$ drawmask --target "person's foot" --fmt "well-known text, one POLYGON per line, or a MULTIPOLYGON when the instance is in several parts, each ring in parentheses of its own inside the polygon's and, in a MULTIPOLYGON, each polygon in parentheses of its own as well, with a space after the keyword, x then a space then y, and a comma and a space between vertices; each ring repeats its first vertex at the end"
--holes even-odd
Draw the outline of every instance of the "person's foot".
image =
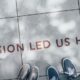
POLYGON ((29 77, 31 71, 31 67, 30 64, 24 64, 21 69, 18 76, 19 80, 27 80, 29 77))
POLYGON ((69 77, 75 78, 77 75, 77 73, 75 67, 71 61, 67 58, 63 58, 61 62, 64 74, 68 76, 69 77))
POLYGON ((32 66, 31 72, 30 73, 29 80, 37 80, 39 76, 39 70, 37 66, 32 66))
POLYGON ((59 74, 53 66, 49 66, 47 70, 48 79, 51 80, 61 80, 59 78, 59 74))

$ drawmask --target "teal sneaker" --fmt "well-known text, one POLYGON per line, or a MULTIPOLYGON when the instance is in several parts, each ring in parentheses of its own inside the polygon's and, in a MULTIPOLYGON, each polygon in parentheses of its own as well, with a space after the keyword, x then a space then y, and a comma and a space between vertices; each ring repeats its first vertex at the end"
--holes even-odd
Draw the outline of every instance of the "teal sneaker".
POLYGON ((56 69, 52 66, 49 66, 47 70, 48 80, 61 80, 59 78, 59 74, 56 69))

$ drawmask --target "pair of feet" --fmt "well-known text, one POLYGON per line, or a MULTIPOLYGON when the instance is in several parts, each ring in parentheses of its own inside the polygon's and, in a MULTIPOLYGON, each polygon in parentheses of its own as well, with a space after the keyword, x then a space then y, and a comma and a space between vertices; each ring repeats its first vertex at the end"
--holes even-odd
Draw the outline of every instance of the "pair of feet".
MULTIPOLYGON (((38 78, 39 73, 39 69, 35 66, 30 66, 29 64, 25 64, 22 68, 19 76, 21 80, 37 80, 38 78)), ((70 80, 74 78, 76 78, 77 74, 76 70, 74 66, 70 60, 66 58, 63 58, 61 61, 62 66, 63 70, 63 74, 65 74, 67 76, 68 80, 70 80)), ((52 66, 49 66, 47 69, 48 80, 60 80, 59 76, 59 72, 52 66)))
MULTIPOLYGON (((74 78, 76 78, 77 74, 76 70, 74 66, 70 60, 66 58, 64 58, 61 60, 61 64, 63 69, 63 73, 67 76, 68 80, 70 80, 74 78)), ((49 66, 47 70, 48 79, 51 80, 60 80, 59 75, 59 73, 53 66, 49 66)))
POLYGON ((37 66, 32 66, 29 64, 24 64, 20 70, 18 77, 19 80, 37 80, 38 78, 38 72, 39 74, 38 70, 39 71, 37 66))

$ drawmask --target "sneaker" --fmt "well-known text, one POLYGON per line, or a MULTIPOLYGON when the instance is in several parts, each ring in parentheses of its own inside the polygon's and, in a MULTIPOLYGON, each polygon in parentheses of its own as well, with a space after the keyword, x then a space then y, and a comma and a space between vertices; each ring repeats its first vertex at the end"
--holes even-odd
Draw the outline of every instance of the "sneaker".
POLYGON ((69 59, 65 58, 63 58, 61 62, 62 62, 62 66, 64 74, 68 76, 69 77, 73 77, 74 79, 77 75, 77 73, 75 68, 73 64, 69 59))
POLYGON ((39 76, 39 70, 37 66, 33 66, 31 70, 30 75, 28 80, 37 80, 39 76))
POLYGON ((61 80, 59 78, 59 74, 53 66, 49 66, 47 70, 48 80, 61 80))
POLYGON ((19 80, 27 80, 31 71, 31 67, 30 64, 24 64, 21 69, 18 76, 19 80))

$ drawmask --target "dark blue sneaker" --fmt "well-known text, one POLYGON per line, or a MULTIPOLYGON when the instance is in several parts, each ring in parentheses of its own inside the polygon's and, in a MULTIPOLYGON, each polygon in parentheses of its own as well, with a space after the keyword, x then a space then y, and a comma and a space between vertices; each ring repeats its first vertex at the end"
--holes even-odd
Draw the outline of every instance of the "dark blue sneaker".
POLYGON ((59 74, 53 66, 49 66, 47 70, 48 80, 61 80, 59 78, 59 74))
POLYGON ((63 58, 62 61, 61 61, 64 74, 67 75, 68 78, 76 78, 77 77, 77 73, 75 67, 71 61, 67 58, 63 58))

